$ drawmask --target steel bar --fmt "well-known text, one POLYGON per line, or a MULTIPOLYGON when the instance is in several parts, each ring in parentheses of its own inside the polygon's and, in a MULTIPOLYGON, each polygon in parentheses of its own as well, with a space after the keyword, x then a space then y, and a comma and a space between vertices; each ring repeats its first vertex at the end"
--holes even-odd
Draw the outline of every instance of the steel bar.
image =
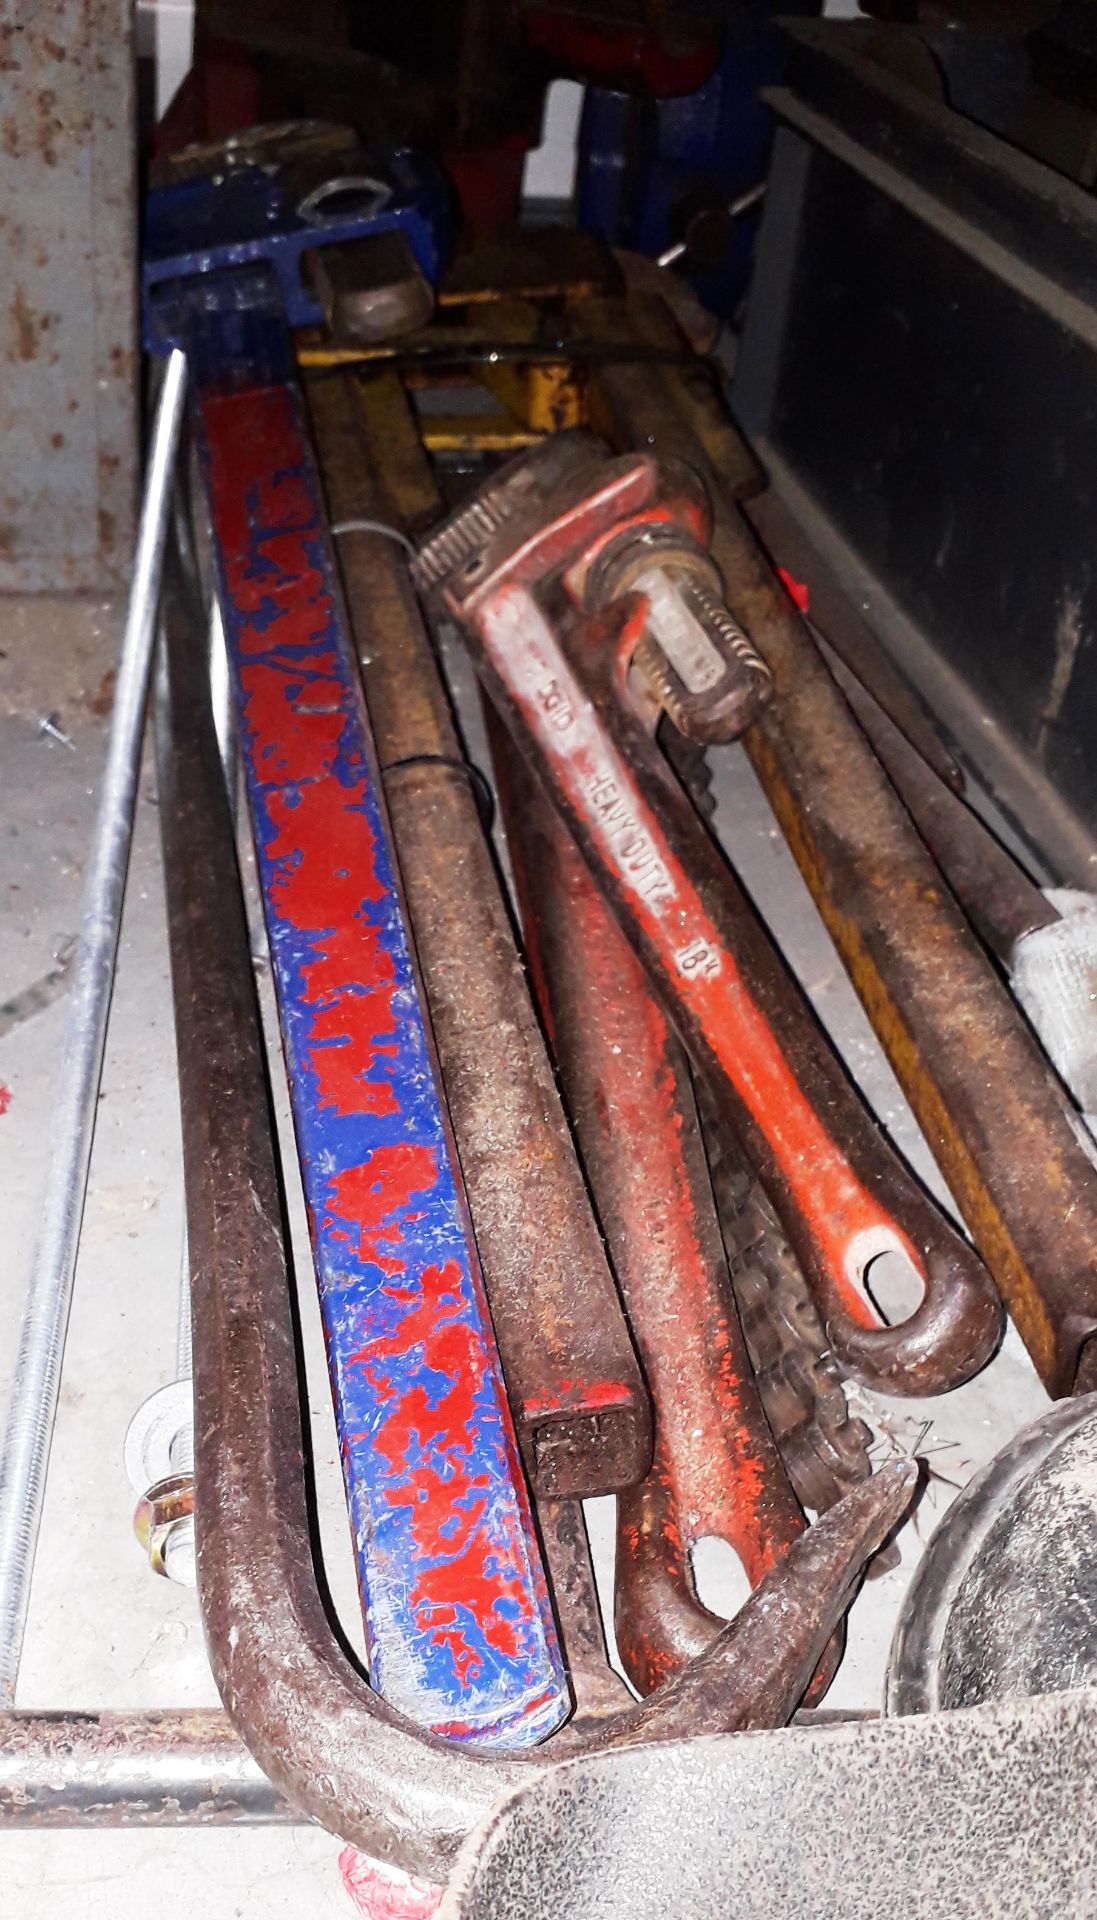
POLYGON ((567 1687, 483 1287, 389 827, 377 760, 338 582, 301 396, 289 364, 274 372, 289 342, 280 316, 259 315, 268 354, 205 365, 196 376, 195 434, 207 491, 222 613, 236 687, 242 750, 297 1141, 308 1208, 372 1675, 377 1688, 413 1717, 454 1737, 518 1747, 545 1737, 568 1713, 567 1687))
MULTIPOLYGON (((403 388, 390 374, 313 385, 309 397, 326 492, 341 539, 342 569, 415 936, 488 1293, 519 1435, 526 1430, 523 1404, 515 1392, 515 1371, 532 1360, 523 1322, 540 1327, 562 1414, 586 1442, 581 1449, 550 1448, 539 1461, 536 1436, 546 1422, 531 1423, 526 1462, 534 1476, 537 1517, 574 1708, 566 1739, 628 1704, 628 1689, 608 1665, 582 1508, 577 1500, 547 1497, 539 1482, 573 1462, 583 1467, 588 1491, 645 1468, 651 1451, 647 1404, 530 1001, 459 736, 435 654, 417 607, 397 539, 377 534, 378 526, 397 532, 438 514, 438 495, 403 388), (636 1387, 628 1427, 607 1430, 607 1407, 592 1404, 582 1425, 580 1353, 591 1351, 589 1333, 575 1325, 575 1295, 604 1333, 593 1379, 632 1378, 636 1387), (451 858, 419 857, 424 814, 428 826, 439 818, 451 858), (536 1304, 546 1277, 552 1316, 536 1304), (528 1312, 530 1274, 538 1281, 533 1313, 528 1312)), ((547 1424, 562 1435, 563 1417, 547 1424)))
POLYGON ((1060 915, 983 822, 921 756, 869 690, 839 663, 834 674, 858 721, 960 905, 1000 961, 1008 963, 1017 941, 1033 930, 1053 924, 1060 915))
MULTIPOLYGON (((574 1702, 574 1717, 553 1740, 552 1755, 564 1751, 567 1743, 600 1725, 629 1705, 632 1697, 623 1679, 610 1667, 582 1501, 538 1499, 536 1506, 544 1556, 554 1600, 566 1668, 574 1702)), ((693 1650, 703 1652, 703 1644, 693 1650)))
POLYGON ((135 1713, 108 1711, 0 1714, 0 1829, 214 1826, 299 1823, 302 1819, 262 1773, 225 1713, 211 1709, 135 1713))
MULTIPOLYGON (((773 558, 806 575, 811 585, 804 588, 802 609, 811 634, 875 752, 962 907, 998 959, 1007 964, 1018 938, 1060 917, 1032 880, 963 798, 963 775, 921 706, 869 632, 860 613, 805 536, 788 507, 771 490, 751 502, 750 519, 773 558)), ((781 579, 787 585, 790 577, 782 566, 781 579)))
POLYGON ((956 795, 964 792, 964 773, 920 696, 903 676, 872 631, 859 607, 845 592, 778 493, 768 488, 754 493, 746 507, 749 520, 780 569, 780 577, 811 624, 819 628, 849 674, 864 687, 921 757, 956 795))
POLYGON ((185 357, 173 351, 166 364, 153 425, 123 643, 119 663, 104 772, 87 872, 80 942, 73 964, 43 1210, 28 1284, 0 1461, 0 1699, 11 1702, 15 1695, 66 1340, 132 836, 142 740, 172 486, 187 384, 185 357))
POLYGON ((517 1759, 489 1765, 409 1729, 352 1667, 329 1623, 314 1569, 294 1326, 260 1021, 236 853, 201 652, 191 644, 190 620, 177 618, 167 607, 168 686, 157 750, 181 1096, 192 1292, 199 1592, 211 1663, 226 1708, 262 1767, 300 1810, 377 1855, 437 1878, 461 1836, 503 1788, 521 1777, 517 1759))
MULTIPOLYGON (((651 1425, 647 1395, 597 1229, 514 941, 514 935, 449 702, 398 542, 356 525, 339 539, 342 571, 412 924, 505 1378, 525 1462, 535 1491, 553 1499, 619 1490, 643 1478, 651 1459, 651 1425)), ((408 402, 393 374, 356 381, 349 377, 313 383, 310 402, 329 504, 336 524, 374 520, 401 528, 424 505, 439 509, 408 402)))
MULTIPOLYGON (((1097 1384, 1097 1175, 1069 1101, 1029 1028, 977 943, 787 596, 773 577, 733 500, 733 466, 726 449, 737 438, 715 396, 684 389, 673 371, 603 365, 594 378, 600 418, 618 446, 657 446, 692 463, 710 488, 715 514, 713 545, 732 608, 776 674, 777 699, 744 741, 787 839, 945 1178, 1049 1391, 1057 1395, 1097 1384)), ((593 302, 585 311, 587 326, 621 328, 620 313, 593 302)))

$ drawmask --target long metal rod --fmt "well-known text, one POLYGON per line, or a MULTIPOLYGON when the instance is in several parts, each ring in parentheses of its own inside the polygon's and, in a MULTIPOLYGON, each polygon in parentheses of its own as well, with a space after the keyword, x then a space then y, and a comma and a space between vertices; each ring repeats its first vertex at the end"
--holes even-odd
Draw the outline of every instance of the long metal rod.
MULTIPOLYGON (((615 1492, 644 1478, 652 1450, 650 1406, 554 1079, 436 658, 414 598, 405 556, 393 540, 357 530, 341 540, 341 560, 351 622, 363 657, 366 694, 401 872, 491 1313, 518 1436, 535 1496, 554 1499, 615 1492)), ((440 509, 409 402, 391 373, 315 383, 309 396, 328 500, 340 520, 368 509, 402 523, 401 495, 440 509)))
POLYGON ((167 362, 155 419, 103 781, 85 891, 81 939, 74 966, 42 1220, 27 1291, 0 1466, 0 1699, 14 1700, 57 1405, 61 1364, 67 1331, 133 827, 143 727, 173 475, 186 387, 186 361, 174 351, 167 362))
POLYGON ((0 1713, 0 1828, 202 1826, 306 1823, 263 1774, 223 1711, 186 1709, 143 1712, 0 1713))
MULTIPOLYGON (((235 822, 237 807, 238 741, 234 701, 224 633, 219 604, 215 595, 210 603, 209 660, 213 718, 231 815, 235 822)), ((180 1259, 176 1368, 176 1378, 189 1379, 192 1373, 192 1327, 189 1248, 184 1207, 184 1218, 180 1259)), ((191 1471, 193 1464, 193 1431, 191 1427, 188 1464, 179 1471, 191 1471)))

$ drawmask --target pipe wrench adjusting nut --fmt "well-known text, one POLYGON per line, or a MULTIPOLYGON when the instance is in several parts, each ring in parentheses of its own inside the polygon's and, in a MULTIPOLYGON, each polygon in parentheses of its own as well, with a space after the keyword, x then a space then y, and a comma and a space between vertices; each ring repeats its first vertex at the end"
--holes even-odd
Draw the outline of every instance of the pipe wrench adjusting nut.
POLYGON ((649 608, 644 631, 631 660, 651 696, 682 735, 706 745, 738 738, 758 717, 773 695, 773 676, 752 643, 727 610, 718 568, 705 551, 675 529, 654 528, 607 551, 588 581, 587 604, 601 607, 629 592, 643 594, 649 608))

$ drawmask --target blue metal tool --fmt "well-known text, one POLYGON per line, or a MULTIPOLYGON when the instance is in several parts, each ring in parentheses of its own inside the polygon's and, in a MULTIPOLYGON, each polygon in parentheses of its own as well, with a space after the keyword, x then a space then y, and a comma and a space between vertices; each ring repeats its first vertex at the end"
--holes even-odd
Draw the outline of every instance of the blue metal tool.
POLYGON ((148 195, 143 234, 142 275, 146 343, 153 352, 185 342, 186 320, 168 295, 189 288, 184 310, 193 303, 193 280, 255 265, 276 276, 282 313, 291 327, 319 324, 324 316, 303 262, 306 255, 321 248, 396 233, 404 236, 427 282, 434 284, 451 238, 452 215, 446 178, 430 159, 405 148, 366 153, 335 138, 325 157, 323 149, 295 162, 286 132, 276 129, 267 144, 227 144, 219 167, 167 180, 148 195))
MULTIPOLYGON (((525 1746, 549 1734, 568 1712, 568 1693, 451 1134, 389 832, 381 782, 293 363, 279 265, 253 251, 217 266, 217 247, 194 245, 194 272, 147 284, 151 325, 158 339, 183 338, 192 364, 194 432, 206 485, 222 612, 237 690, 242 745, 288 1077, 308 1209, 373 1682, 392 1704, 439 1733, 499 1747, 525 1746)), ((430 217, 422 203, 413 210, 417 231, 430 217)), ((354 239, 375 230, 363 211, 354 239)))
POLYGON ((658 257, 685 240, 679 267, 707 308, 719 316, 732 315, 749 281, 759 215, 705 222, 731 206, 767 172, 773 117, 759 90, 780 80, 784 63, 784 41, 771 22, 744 9, 741 20, 728 22, 720 64, 708 80, 692 94, 656 100, 603 87, 588 87, 580 129, 576 190, 578 222, 610 243, 658 257), (699 248, 690 243, 699 231, 706 235, 699 248))

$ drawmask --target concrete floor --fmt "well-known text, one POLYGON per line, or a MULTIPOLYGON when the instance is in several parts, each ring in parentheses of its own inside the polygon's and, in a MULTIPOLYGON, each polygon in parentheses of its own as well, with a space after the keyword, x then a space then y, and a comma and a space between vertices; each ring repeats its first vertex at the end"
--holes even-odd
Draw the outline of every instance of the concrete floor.
MULTIPOLYGON (((166 1706, 215 1702, 194 1595, 149 1574, 131 1531, 133 1496, 122 1467, 122 1438, 138 1402, 173 1375, 182 1208, 177 1097, 154 783, 145 767, 58 1427, 18 1703, 23 1707, 166 1706)), ((37 1215, 65 1008, 57 961, 79 924, 83 869, 105 740, 104 715, 118 636, 117 612, 60 602, 0 603, 0 790, 3 824, 0 1002, 17 1001, 0 1023, 0 1235, 8 1253, 0 1272, 0 1391, 8 1377, 37 1215)), ((64 1909, 98 1920, 152 1908, 166 1920, 193 1913, 198 1896, 204 1920, 294 1915, 299 1920, 354 1911, 339 1874, 339 1843, 314 1829, 197 1833, 0 1835, 0 1909, 8 1920, 64 1909)), ((879 1449, 927 1454, 934 1476, 902 1540, 902 1566, 866 1587, 852 1614, 848 1653, 827 1704, 876 1708, 894 1615, 925 1538, 968 1475, 1048 1402, 1014 1334, 980 1379, 943 1400, 885 1402, 856 1391, 855 1408, 875 1426, 879 1449)), ((940 1192, 931 1161, 741 753, 729 748, 715 757, 720 827, 737 864, 873 1105, 923 1177, 940 1192)), ((345 1623, 359 1631, 313 1289, 306 1287, 311 1397, 328 1570, 345 1623)), ((612 1578, 610 1502, 593 1502, 590 1517, 603 1585, 612 1578)), ((705 1596, 728 1606, 737 1581, 717 1567, 705 1596)), ((299 1241, 300 1195, 291 1193, 299 1241)))

